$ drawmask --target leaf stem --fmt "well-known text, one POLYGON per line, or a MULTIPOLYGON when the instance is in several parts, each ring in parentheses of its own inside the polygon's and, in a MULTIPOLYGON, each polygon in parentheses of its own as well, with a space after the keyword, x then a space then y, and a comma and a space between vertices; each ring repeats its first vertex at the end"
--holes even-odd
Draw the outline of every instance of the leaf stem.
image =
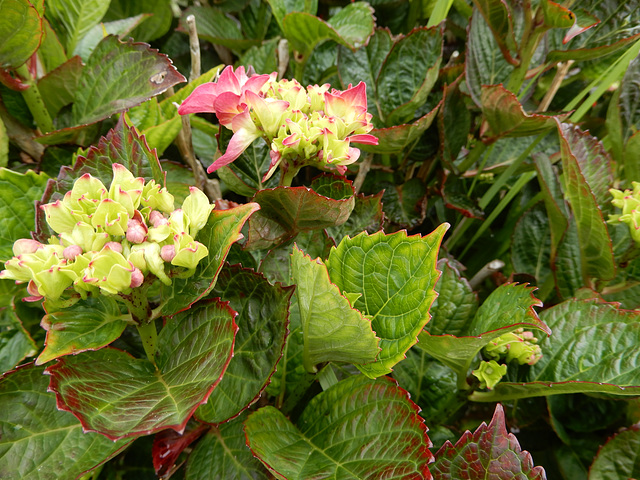
POLYGON ((157 332, 155 322, 148 322, 150 323, 136 325, 141 338, 146 355, 150 362, 156 367, 155 355, 157 347, 157 332))
POLYGON ((23 79, 25 84, 29 85, 29 88, 21 92, 24 99, 39 129, 43 133, 48 133, 54 129, 51 117, 45 105, 34 78, 32 77, 26 64, 22 65, 15 70, 23 79))

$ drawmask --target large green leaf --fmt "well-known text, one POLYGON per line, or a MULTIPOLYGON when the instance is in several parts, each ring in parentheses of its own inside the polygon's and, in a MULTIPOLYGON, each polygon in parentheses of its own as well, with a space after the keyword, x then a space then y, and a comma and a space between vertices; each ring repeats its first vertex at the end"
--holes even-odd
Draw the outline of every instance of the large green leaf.
POLYGON ((430 311, 432 318, 425 328, 431 335, 440 335, 444 334, 459 335, 468 328, 478 309, 478 298, 467 280, 462 277, 457 267, 453 262, 442 258, 437 264, 442 273, 436 284, 435 289, 438 295, 433 304, 430 311))
POLYGON ((42 319, 41 325, 47 332, 45 348, 37 358, 36 364, 41 365, 61 356, 77 353, 88 350, 96 350, 110 344, 120 336, 128 324, 127 320, 130 316, 121 313, 119 304, 112 298, 104 296, 90 297, 86 300, 78 302, 68 309, 48 314, 42 319))
POLYGON ((431 469, 438 480, 455 480, 463 478, 471 480, 484 480, 490 478, 509 478, 521 480, 546 480, 545 470, 539 466, 534 467, 531 455, 526 451, 522 451, 517 439, 514 434, 507 431, 503 407, 498 403, 493 417, 489 425, 482 423, 474 433, 466 431, 454 446, 448 441, 436 452, 436 460, 431 469))
POLYGON ((246 480, 269 480, 270 476, 259 460, 255 458, 246 445, 246 440, 243 430, 243 422, 247 416, 243 415, 238 418, 211 429, 198 443, 190 454, 186 464, 185 480, 223 480, 227 479, 246 480))
POLYGON ((539 204, 523 214, 517 224, 512 237, 511 248, 511 255, 514 271, 518 273, 527 273, 536 278, 536 284, 543 285, 552 274, 551 267, 551 237, 548 217, 544 208, 539 204))
POLYGON ((328 40, 332 40, 344 46, 354 49, 364 45, 369 37, 373 34, 374 26, 373 10, 366 2, 356 2, 349 4, 342 9, 327 22, 309 13, 301 12, 293 12, 286 15, 282 21, 282 28, 285 36, 293 49, 300 53, 306 59, 318 44, 328 40))
POLYGON ((411 33, 394 43, 381 68, 377 81, 377 103, 386 126, 391 126, 405 123, 414 119, 416 110, 425 103, 427 97, 437 78, 442 55, 443 33, 441 27, 423 28, 415 28, 411 33))
POLYGON ((93 27, 99 23, 109 7, 110 0, 47 0, 46 15, 55 31, 62 37, 68 56, 74 51, 77 44, 93 27))
POLYGON ((384 190, 382 201, 384 205, 384 212, 386 217, 391 223, 395 229, 402 228, 412 229, 417 227, 425 220, 427 203, 427 190, 425 184, 421 179, 415 177, 402 184, 396 184, 392 182, 380 182, 376 187, 384 190))
POLYGON ((351 213, 348 220, 340 226, 330 227, 326 229, 327 234, 333 239, 336 244, 340 242, 346 235, 354 236, 363 231, 371 233, 381 230, 383 221, 382 198, 382 192, 378 193, 379 194, 366 196, 362 194, 356 195, 354 208, 351 213))
POLYGON ((103 21, 116 21, 138 16, 151 14, 150 18, 145 20, 143 24, 136 27, 131 36, 137 41, 149 42, 161 37, 167 33, 171 27, 173 16, 170 0, 137 0, 133 2, 126 0, 111 0, 108 10, 104 16, 103 21))
POLYGON ((253 248, 262 248, 277 244, 295 236, 298 232, 336 226, 346 222, 354 207, 355 201, 351 182, 340 177, 329 175, 324 175, 322 182, 334 183, 336 188, 324 189, 324 194, 317 193, 314 189, 319 187, 319 180, 311 187, 277 187, 273 189, 264 189, 256 193, 252 200, 260 205, 261 210, 249 220, 248 247, 253 248), (328 198, 329 193, 334 196, 328 198))
POLYGON ((187 16, 194 15, 197 20, 197 31, 199 37, 210 42, 215 45, 221 45, 229 48, 236 52, 241 52, 261 43, 261 39, 252 39, 244 36, 237 21, 218 8, 207 6, 193 6, 185 10, 182 16, 178 30, 186 33, 188 30, 185 26, 185 20, 187 16))
POLYGON ((217 299, 202 302, 170 320, 159 334, 155 358, 156 365, 145 359, 136 359, 124 352, 109 347, 93 352, 85 352, 75 356, 68 356, 46 370, 52 376, 50 387, 56 394, 59 408, 71 412, 79 418, 85 430, 96 431, 112 439, 147 434, 167 428, 182 431, 196 408, 205 401, 221 379, 233 354, 234 339, 237 327, 234 321, 235 312, 217 299))
POLYGON ((27 61, 39 47, 43 34, 42 18, 32 3, 26 0, 0 0, 0 10, 2 14, 0 18, 0 37, 2 41, 0 45, 0 68, 19 67, 27 61))
POLYGON ((284 17, 288 14, 294 12, 303 12, 316 16, 318 4, 317 0, 268 0, 269 5, 271 6, 272 12, 281 29, 284 17))
MULTIPOLYGON (((149 149, 144 137, 140 137, 135 128, 129 125, 123 115, 116 126, 108 132, 106 136, 101 138, 97 145, 78 155, 72 167, 63 166, 57 178, 49 180, 39 205, 58 200, 62 198, 66 192, 71 190, 74 182, 84 174, 88 173, 102 181, 104 185, 110 186, 113 176, 113 163, 123 164, 135 177, 142 177, 148 180, 152 179, 160 185, 164 185, 164 175, 155 152, 149 149)), ((40 241, 45 242, 54 233, 47 224, 42 209, 36 208, 36 218, 37 236, 40 241)))
POLYGON ((249 270, 234 266, 222 270, 211 296, 219 296, 224 301, 228 301, 231 308, 238 313, 236 320, 238 331, 235 342, 234 355, 223 378, 205 404, 200 406, 196 412, 196 416, 199 420, 209 423, 219 423, 234 417, 257 400, 268 383, 282 355, 287 334, 289 301, 293 291, 293 287, 285 288, 280 285, 273 286, 264 277, 249 270))
POLYGON ((608 440, 606 444, 601 447, 589 471, 589 480, 618 480, 624 478, 636 478, 640 476, 640 464, 638 456, 640 451, 640 425, 636 424, 618 433, 608 440))
POLYGON ((317 372, 316 365, 325 362, 342 362, 362 364, 374 361, 379 351, 378 339, 372 329, 371 322, 359 311, 353 308, 350 303, 330 281, 326 266, 320 259, 313 260, 294 245, 291 261, 291 275, 296 288, 297 305, 302 324, 304 343, 303 360, 306 370, 312 373, 317 372))
POLYGON ((512 12, 508 7, 508 3, 500 0, 475 0, 474 5, 483 17, 491 31, 495 41, 498 45, 503 55, 510 63, 515 64, 516 62, 513 58, 513 51, 517 50, 516 39, 514 35, 514 28, 512 16, 512 12))
POLYGON ((571 299, 541 313, 541 318, 553 331, 553 335, 538 341, 544 355, 529 371, 525 379, 527 383, 500 382, 492 392, 477 392, 471 396, 475 400, 488 401, 569 393, 599 392, 620 395, 638 395, 640 391, 640 370, 637 365, 640 354, 640 317, 638 312, 618 310, 615 305, 596 300, 583 300, 571 299))
POLYGON ((430 319, 429 310, 436 296, 434 288, 439 276, 436 266, 438 250, 443 236, 449 225, 443 224, 430 234, 423 237, 419 235, 410 236, 404 231, 386 235, 382 231, 371 235, 363 233, 353 238, 346 237, 330 254, 327 263, 330 279, 344 294, 360 294, 353 306, 370 318, 372 327, 380 339, 381 351, 376 362, 357 367, 368 376, 375 377, 390 373, 394 365, 402 360, 406 351, 417 342, 418 335, 430 319))
POLYGON ((108 460, 128 445, 132 440, 122 440, 114 442, 101 435, 94 433, 84 433, 80 424, 72 414, 57 410, 55 395, 46 391, 50 379, 43 374, 43 369, 29 365, 6 374, 0 381, 0 402, 3 406, 0 415, 0 477, 7 480, 53 480, 63 478, 75 478, 108 460))
POLYGON ((111 22, 100 23, 92 28, 78 43, 73 53, 82 58, 83 62, 87 61, 96 47, 106 35, 115 35, 122 39, 132 31, 137 26, 150 19, 153 15, 147 14, 145 15, 142 14, 134 16, 115 20, 111 22))
POLYGON ((564 176, 563 181, 565 193, 575 217, 580 245, 584 285, 588 284, 589 278, 611 279, 616 275, 611 240, 597 198, 608 194, 604 193, 605 184, 609 179, 611 174, 604 151, 598 142, 576 127, 566 124, 558 123, 564 176))
POLYGON ((34 203, 42 197, 48 177, 44 174, 37 174, 30 170, 23 174, 3 168, 0 171, 0 232, 0 260, 5 261, 13 256, 12 247, 14 242, 21 238, 29 238, 31 231, 35 230, 35 218, 34 203))
POLYGON ((430 445, 423 422, 417 414, 417 408, 409 399, 405 391, 397 387, 391 379, 383 378, 372 380, 360 375, 342 381, 315 397, 307 406, 295 426, 279 411, 272 407, 265 407, 250 415, 245 424, 247 442, 253 453, 279 478, 298 480, 313 478, 371 478, 410 479, 429 478, 428 462, 433 458, 428 449, 430 445))
POLYGON ((465 379, 471 364, 480 350, 492 340, 504 334, 520 328, 534 328, 549 334, 551 330, 538 317, 532 307, 541 305, 540 301, 534 297, 532 292, 534 288, 516 284, 504 284, 493 291, 478 310, 472 323, 459 336, 447 335, 432 335, 426 331, 422 332, 419 337, 418 347, 425 351, 453 369, 461 379, 465 379))
POLYGON ((193 276, 186 278, 174 278, 170 286, 163 285, 162 296, 166 303, 163 309, 163 315, 172 315, 185 309, 208 294, 215 284, 217 277, 232 244, 241 238, 240 232, 245 222, 259 207, 256 203, 250 203, 226 210, 212 210, 207 223, 199 233, 196 239, 207 247, 209 254, 199 263, 193 276))
POLYGON ((97 45, 82 72, 72 109, 72 121, 74 125, 80 125, 93 123, 129 108, 165 91, 170 87, 186 80, 173 66, 171 60, 165 55, 151 49, 145 44, 128 41, 123 43, 115 35, 106 37, 97 45))
POLYGON ((76 55, 46 75, 38 81, 38 88, 42 97, 44 104, 52 118, 56 117, 63 107, 70 104, 74 101, 79 79, 82 72, 83 66, 81 58, 76 55))
POLYGON ((440 142, 443 159, 449 170, 455 172, 454 163, 463 147, 467 144, 469 132, 471 128, 471 115, 467 107, 466 97, 461 91, 459 87, 464 76, 460 76, 451 85, 446 85, 443 91, 443 98, 441 106, 438 113, 438 130, 440 138, 440 142))

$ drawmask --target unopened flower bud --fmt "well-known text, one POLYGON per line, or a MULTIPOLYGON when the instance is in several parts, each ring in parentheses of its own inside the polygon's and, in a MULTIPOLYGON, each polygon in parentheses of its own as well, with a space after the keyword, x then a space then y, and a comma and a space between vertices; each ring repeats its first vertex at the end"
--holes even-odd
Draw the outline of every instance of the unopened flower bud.
POLYGON ((104 245, 105 249, 107 247, 111 250, 118 253, 122 253, 123 249, 122 244, 118 242, 113 241, 109 242, 108 242, 104 245))
POLYGON ((66 247, 63 252, 63 257, 67 260, 73 260, 79 255, 83 253, 83 252, 82 248, 78 245, 71 245, 67 247, 66 247))
POLYGON ((173 245, 166 245, 161 248, 160 257, 166 262, 171 262, 174 258, 176 254, 175 246, 173 245))
POLYGON ((135 268, 131 275, 131 280, 130 287, 133 288, 139 287, 142 284, 144 280, 144 276, 142 272, 139 268, 135 268))
POLYGON ((168 221, 160 211, 156 210, 152 210, 149 215, 149 221, 152 226, 157 228, 158 227, 162 225, 168 224, 168 221))
POLYGON ((148 229, 139 211, 136 210, 133 218, 128 221, 127 227, 126 238, 130 243, 135 244, 139 244, 144 242, 147 237, 148 229))
POLYGON ((34 240, 28 239, 20 239, 14 242, 13 249, 14 256, 18 256, 25 253, 33 253, 44 247, 41 243, 34 240))

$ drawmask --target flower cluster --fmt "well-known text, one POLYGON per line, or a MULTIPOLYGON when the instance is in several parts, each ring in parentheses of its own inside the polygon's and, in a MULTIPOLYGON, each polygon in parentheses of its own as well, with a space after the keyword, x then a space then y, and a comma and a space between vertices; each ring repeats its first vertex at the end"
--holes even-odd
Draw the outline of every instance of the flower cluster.
POLYGON ((521 365, 527 364, 532 365, 538 362, 542 356, 541 348, 537 343, 537 339, 532 332, 525 331, 522 329, 517 329, 516 331, 505 334, 491 341, 488 345, 484 347, 484 352, 487 356, 496 360, 504 358, 506 362, 515 360, 521 365))
POLYGON ((614 224, 627 223, 632 238, 636 243, 640 243, 640 183, 636 182, 632 182, 633 190, 627 190, 622 191, 615 189, 608 190, 613 195, 612 204, 616 207, 622 209, 622 214, 609 215, 609 223, 614 224))
POLYGON ((15 242, 13 248, 14 257, 6 262, 0 277, 28 283, 29 300, 38 300, 44 297, 53 300, 59 299, 70 286, 83 298, 90 292, 111 294, 126 293, 141 285, 148 274, 152 274, 165 284, 170 285, 172 281, 164 268, 179 267, 189 273, 208 253, 207 247, 195 240, 195 236, 205 225, 213 208, 203 192, 193 186, 181 209, 175 209, 173 195, 152 180, 146 183, 143 178, 136 178, 122 165, 113 163, 113 180, 108 190, 100 180, 88 174, 82 175, 62 199, 42 206, 48 224, 58 235, 52 237, 44 244, 34 240, 22 239, 15 242))
POLYGON ((307 164, 323 169, 335 169, 343 175, 346 171, 346 166, 353 163, 359 158, 360 150, 351 146, 351 142, 377 145, 378 139, 369 133, 372 129, 371 114, 367 113, 366 86, 363 82, 344 91, 331 89, 329 84, 304 87, 295 80, 276 80, 276 72, 269 75, 252 75, 241 66, 234 72, 233 67, 227 66, 216 82, 199 85, 177 110, 181 114, 211 112, 215 113, 220 123, 234 132, 225 153, 208 168, 209 173, 236 160, 245 149, 257 138, 264 138, 270 146, 271 164, 263 179, 268 179, 279 165, 289 177, 307 164))

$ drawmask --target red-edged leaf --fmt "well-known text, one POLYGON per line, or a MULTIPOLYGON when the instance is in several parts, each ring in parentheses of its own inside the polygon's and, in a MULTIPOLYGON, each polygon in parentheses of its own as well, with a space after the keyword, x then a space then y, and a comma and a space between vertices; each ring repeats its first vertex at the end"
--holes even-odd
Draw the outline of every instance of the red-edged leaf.
POLYGON ((0 10, 2 14, 0 18, 0 53, 0 68, 16 68, 22 65, 35 53, 41 42, 43 32, 42 15, 31 2, 24 0, 0 0, 0 10))
POLYGON ((435 456, 436 460, 431 469, 435 477, 439 480, 454 480, 465 479, 472 480, 501 479, 546 480, 545 470, 541 466, 534 467, 531 455, 526 451, 522 451, 516 437, 512 434, 507 432, 503 408, 498 403, 493 417, 489 425, 483 423, 473 434, 467 430, 454 446, 448 441, 439 449, 435 456))
POLYGON ((162 477, 171 470, 182 451, 201 436, 209 427, 206 425, 198 424, 190 425, 187 426, 186 431, 181 434, 171 429, 164 430, 156 434, 153 441, 152 452, 153 465, 157 476, 162 477))
POLYGON ((612 437, 600 448, 596 457, 589 471, 589 480, 609 480, 626 478, 630 479, 640 477, 640 469, 638 456, 640 451, 640 424, 636 424, 618 433, 612 437))
POLYGON ((112 439, 148 434, 169 428, 181 432, 198 406, 205 402, 222 377, 233 354, 234 339, 237 329, 234 319, 236 313, 218 299, 203 302, 170 320, 159 334, 155 359, 157 367, 145 359, 136 359, 124 352, 109 347, 93 352, 87 352, 74 356, 68 356, 46 370, 51 376, 50 389, 56 393, 58 407, 75 415, 81 422, 86 431, 96 431, 112 439))
POLYGON ((52 118, 56 117, 62 108, 74 101, 79 79, 84 66, 79 56, 75 56, 70 59, 38 80, 38 88, 42 97, 44 104, 52 118))

